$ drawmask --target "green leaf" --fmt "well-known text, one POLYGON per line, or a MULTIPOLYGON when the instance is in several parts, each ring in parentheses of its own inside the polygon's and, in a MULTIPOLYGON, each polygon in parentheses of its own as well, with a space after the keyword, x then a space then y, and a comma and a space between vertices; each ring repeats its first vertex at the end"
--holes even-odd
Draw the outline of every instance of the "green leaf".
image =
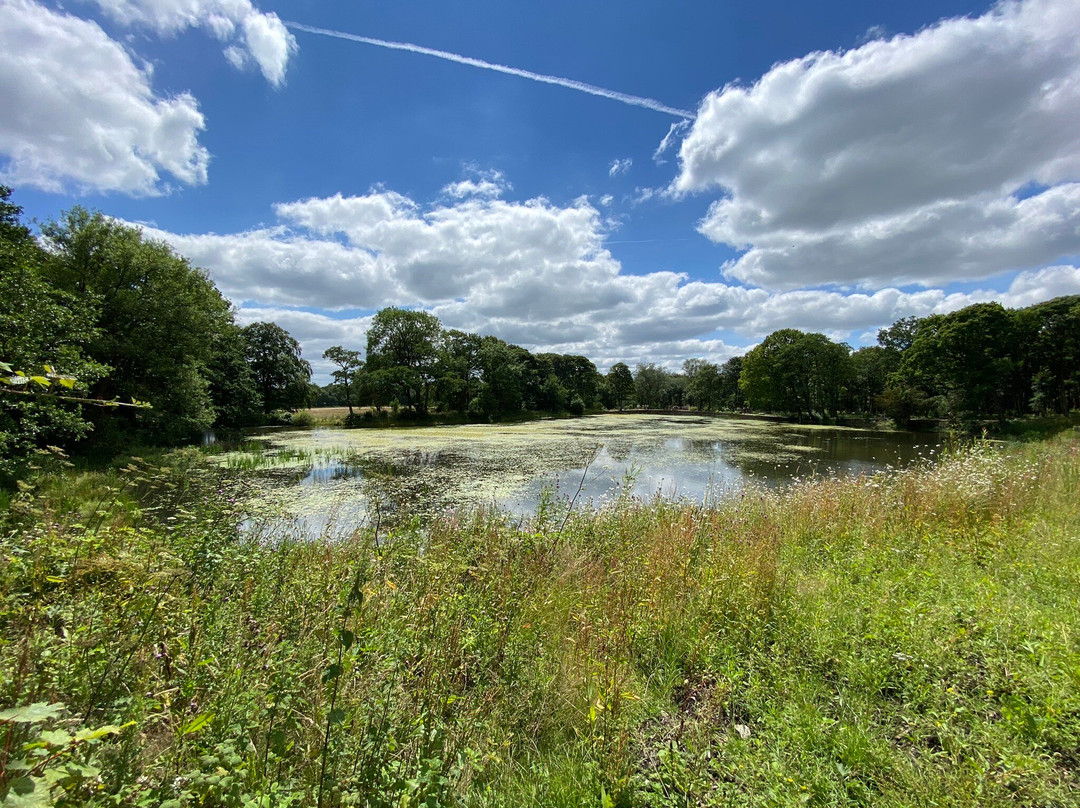
POLYGON ((340 630, 339 637, 340 643, 346 652, 349 650, 355 641, 355 636, 353 632, 346 629, 340 630))
POLYGON ((65 746, 72 741, 72 735, 63 729, 58 730, 50 730, 42 731, 39 736, 42 741, 51 746, 65 746))
POLYGON ((343 671, 342 665, 338 663, 333 663, 325 670, 322 676, 322 681, 324 684, 329 681, 340 676, 343 671))
POLYGON ((69 389, 74 389, 76 381, 73 377, 59 377, 57 380, 58 383, 65 387, 69 389))
POLYGON ((0 712, 0 721, 19 723, 39 723, 59 716, 66 706, 58 702, 54 703, 38 702, 27 706, 11 708, 0 712))
POLYGON ((204 713, 195 717, 181 728, 179 734, 182 737, 197 732, 210 723, 215 716, 215 713, 204 713))
POLYGON ((0 361, 0 372, 11 373, 14 371, 11 365, 5 362, 0 361))
POLYGON ((78 731, 75 736, 75 741, 88 741, 97 740, 108 735, 118 734, 122 728, 112 725, 106 725, 96 729, 83 728, 78 731))
POLYGON ((345 710, 341 708, 336 708, 331 711, 328 717, 329 723, 334 724, 340 723, 344 721, 346 716, 345 710))
POLYGON ((50 380, 44 376, 36 375, 30 377, 31 381, 43 387, 49 387, 51 384, 50 380))
POLYGON ((10 783, 9 792, 1 804, 6 808, 45 808, 52 805, 52 800, 47 786, 42 780, 25 776, 12 779, 10 783))

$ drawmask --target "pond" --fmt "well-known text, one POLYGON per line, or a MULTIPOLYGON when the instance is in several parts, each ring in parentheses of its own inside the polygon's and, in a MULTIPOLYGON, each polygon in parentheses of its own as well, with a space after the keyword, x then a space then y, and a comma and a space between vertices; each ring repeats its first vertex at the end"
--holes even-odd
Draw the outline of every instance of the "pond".
POLYGON ((623 491, 645 499, 657 495, 701 500, 725 496, 750 484, 780 486, 810 475, 865 474, 904 465, 937 452, 933 435, 794 425, 749 419, 631 414, 610 414, 574 419, 555 419, 521 423, 351 430, 322 428, 265 432, 248 439, 239 449, 213 455, 223 466, 244 472, 252 482, 250 529, 310 536, 347 534, 371 519, 403 515, 424 517, 454 509, 495 508, 524 517, 534 512, 543 496, 597 505, 623 491))

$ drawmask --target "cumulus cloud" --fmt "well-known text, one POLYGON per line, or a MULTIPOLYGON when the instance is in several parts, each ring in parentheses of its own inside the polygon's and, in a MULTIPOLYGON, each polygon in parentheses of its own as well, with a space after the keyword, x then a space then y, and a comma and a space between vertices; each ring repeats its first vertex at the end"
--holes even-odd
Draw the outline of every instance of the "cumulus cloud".
POLYGON ((206 183, 209 153, 197 140, 206 123, 196 101, 188 93, 166 98, 155 94, 151 86, 151 67, 137 64, 121 45, 108 37, 98 24, 45 8, 31 0, 6 0, 0 4, 0 118, 0 151, 8 160, 0 166, 3 182, 57 191, 70 187, 153 196, 168 189, 165 174, 186 185, 206 183))
POLYGON ((1000 270, 1033 267, 1080 251, 1075 185, 1080 175, 1080 57, 1080 6, 1071 0, 1004 1, 982 17, 950 19, 914 34, 872 41, 848 52, 822 52, 777 65, 751 86, 731 85, 706 96, 680 149, 680 171, 669 191, 678 194, 719 189, 724 196, 713 204, 699 228, 710 238, 748 252, 725 269, 729 277, 775 288, 790 288, 827 282, 873 286, 912 281, 929 284, 947 279, 986 277, 1000 270), (1030 188, 1042 189, 1034 197, 1021 199, 1030 188))
POLYGON ((227 59, 238 68, 253 63, 273 86, 279 86, 284 81, 288 60, 298 50, 296 40, 276 14, 259 12, 249 0, 94 0, 104 13, 123 25, 147 27, 161 34, 175 34, 190 28, 202 28, 227 45, 225 52, 227 59))
POLYGON ((361 349, 369 312, 388 305, 420 307, 435 313, 447 327, 489 333, 532 349, 584 354, 605 367, 616 361, 653 361, 676 367, 689 355, 720 361, 745 351, 744 345, 784 326, 824 332, 835 338, 854 340, 904 316, 949 311, 980 301, 996 299, 1015 307, 1058 295, 1080 293, 1080 271, 1067 265, 1020 272, 1005 292, 989 290, 950 295, 938 288, 909 292, 893 287, 866 293, 820 290, 775 291, 723 282, 690 281, 685 273, 662 271, 629 275, 605 246, 610 230, 598 210, 583 198, 561 207, 541 198, 518 202, 473 197, 428 207, 392 190, 378 189, 364 195, 313 198, 275 205, 279 224, 242 233, 181 235, 145 228, 146 235, 164 239, 208 271, 225 294, 241 304, 242 319, 275 319, 300 339, 309 358, 337 343, 361 349), (366 313, 362 318, 343 317, 350 309, 366 313))
POLYGON ((633 162, 632 158, 626 157, 628 158, 618 158, 613 160, 609 168, 609 176, 613 177, 627 173, 631 167, 633 162))

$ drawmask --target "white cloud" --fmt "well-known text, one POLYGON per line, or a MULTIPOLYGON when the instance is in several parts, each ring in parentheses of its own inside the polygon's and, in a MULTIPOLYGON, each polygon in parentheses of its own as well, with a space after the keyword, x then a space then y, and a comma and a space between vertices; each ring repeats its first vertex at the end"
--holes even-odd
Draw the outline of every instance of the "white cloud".
POLYGON ((683 120, 671 124, 668 132, 657 147, 653 154, 652 158, 657 165, 665 164, 668 161, 663 157, 674 145, 676 141, 680 138, 691 125, 693 121, 687 120, 683 120))
POLYGON ((512 185, 507 181, 502 171, 479 171, 475 169, 467 169, 473 176, 455 183, 449 184, 442 189, 442 193, 452 199, 457 200, 472 196, 491 198, 498 198, 506 191, 512 189, 512 185))
POLYGON ((599 199, 599 204, 605 207, 609 206, 614 202, 614 198, 611 194, 606 194, 599 199))
MULTIPOLYGON (((1080 254, 1080 183, 1068 183, 1023 200, 986 194, 959 201, 942 201, 926 205, 915 211, 808 233, 777 229, 755 238, 752 249, 724 267, 725 274, 734 279, 771 288, 793 288, 839 281, 872 288, 883 278, 892 283, 939 284, 962 278, 980 279, 1010 270, 1043 266, 1063 256, 1080 254)), ((714 204, 701 230, 716 241, 726 241, 721 210, 727 203, 714 204)))
POLYGON ((2 181, 60 192, 68 187, 144 195, 158 194, 167 189, 164 173, 185 184, 206 183, 209 153, 197 140, 206 123, 195 99, 186 93, 173 97, 157 97, 151 88, 151 68, 137 65, 125 49, 107 36, 97 24, 48 9, 30 0, 5 0, 0 3, 0 118, 0 152, 9 159, 0 169, 2 181))
POLYGON ((680 150, 680 172, 670 191, 678 194, 720 188, 725 196, 711 207, 700 228, 708 237, 749 252, 726 269, 731 277, 782 289, 826 282, 872 286, 909 281, 932 283, 947 279, 985 277, 1001 270, 1034 267, 1080 251, 1075 183, 1080 174, 1080 20, 1080 6, 1073 0, 1029 0, 1003 3, 982 17, 947 20, 916 34, 872 41, 852 51, 815 53, 774 67, 752 86, 729 86, 706 96, 680 150), (1043 191, 1021 202, 1012 195, 1035 185, 1043 191))
POLYGON ((609 168, 609 176, 613 177, 627 173, 631 167, 633 162, 632 158, 626 157, 628 158, 618 158, 613 160, 609 168))
POLYGON ((598 363, 657 361, 674 367, 690 355, 720 361, 745 351, 744 345, 782 327, 798 327, 853 341, 904 316, 947 311, 992 298, 1016 307, 1058 295, 1080 293, 1080 271, 1072 267, 1051 267, 1018 274, 1004 294, 989 290, 950 295, 937 288, 911 292, 889 287, 869 294, 821 290, 776 292, 720 282, 689 281, 684 273, 661 271, 629 276, 604 245, 609 231, 599 211, 583 198, 561 207, 539 198, 521 202, 474 198, 427 208, 394 191, 376 190, 366 195, 313 198, 274 206, 282 225, 235 234, 177 235, 147 228, 147 235, 166 239, 196 264, 205 267, 225 294, 244 305, 240 315, 250 319, 275 319, 299 338, 309 359, 334 343, 362 349, 367 318, 341 319, 329 312, 313 313, 295 308, 372 311, 387 305, 416 306, 432 311, 449 327, 488 333, 533 349, 585 354, 598 363))
POLYGON ((226 58, 237 68, 252 62, 272 85, 279 86, 284 81, 288 60, 298 47, 295 39, 275 13, 258 12, 249 0, 93 0, 107 15, 123 25, 148 27, 161 34, 175 34, 190 28, 202 28, 227 45, 225 52, 226 58))

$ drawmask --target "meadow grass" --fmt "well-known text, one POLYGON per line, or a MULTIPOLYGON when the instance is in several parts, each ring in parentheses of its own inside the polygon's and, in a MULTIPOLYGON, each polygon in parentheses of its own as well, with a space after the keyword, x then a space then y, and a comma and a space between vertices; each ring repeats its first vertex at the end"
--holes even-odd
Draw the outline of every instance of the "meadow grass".
POLYGON ((1080 802, 1080 438, 1074 433, 1028 446, 979 443, 930 464, 876 477, 811 479, 783 493, 753 490, 705 504, 619 498, 600 510, 572 510, 549 498, 529 523, 482 511, 432 520, 361 525, 348 540, 262 543, 240 531, 242 491, 192 451, 106 473, 43 476, 8 505, 0 547, 0 796, 12 804, 44 795, 61 805, 274 806, 298 805, 629 806, 740 805, 1063 806, 1080 802))

